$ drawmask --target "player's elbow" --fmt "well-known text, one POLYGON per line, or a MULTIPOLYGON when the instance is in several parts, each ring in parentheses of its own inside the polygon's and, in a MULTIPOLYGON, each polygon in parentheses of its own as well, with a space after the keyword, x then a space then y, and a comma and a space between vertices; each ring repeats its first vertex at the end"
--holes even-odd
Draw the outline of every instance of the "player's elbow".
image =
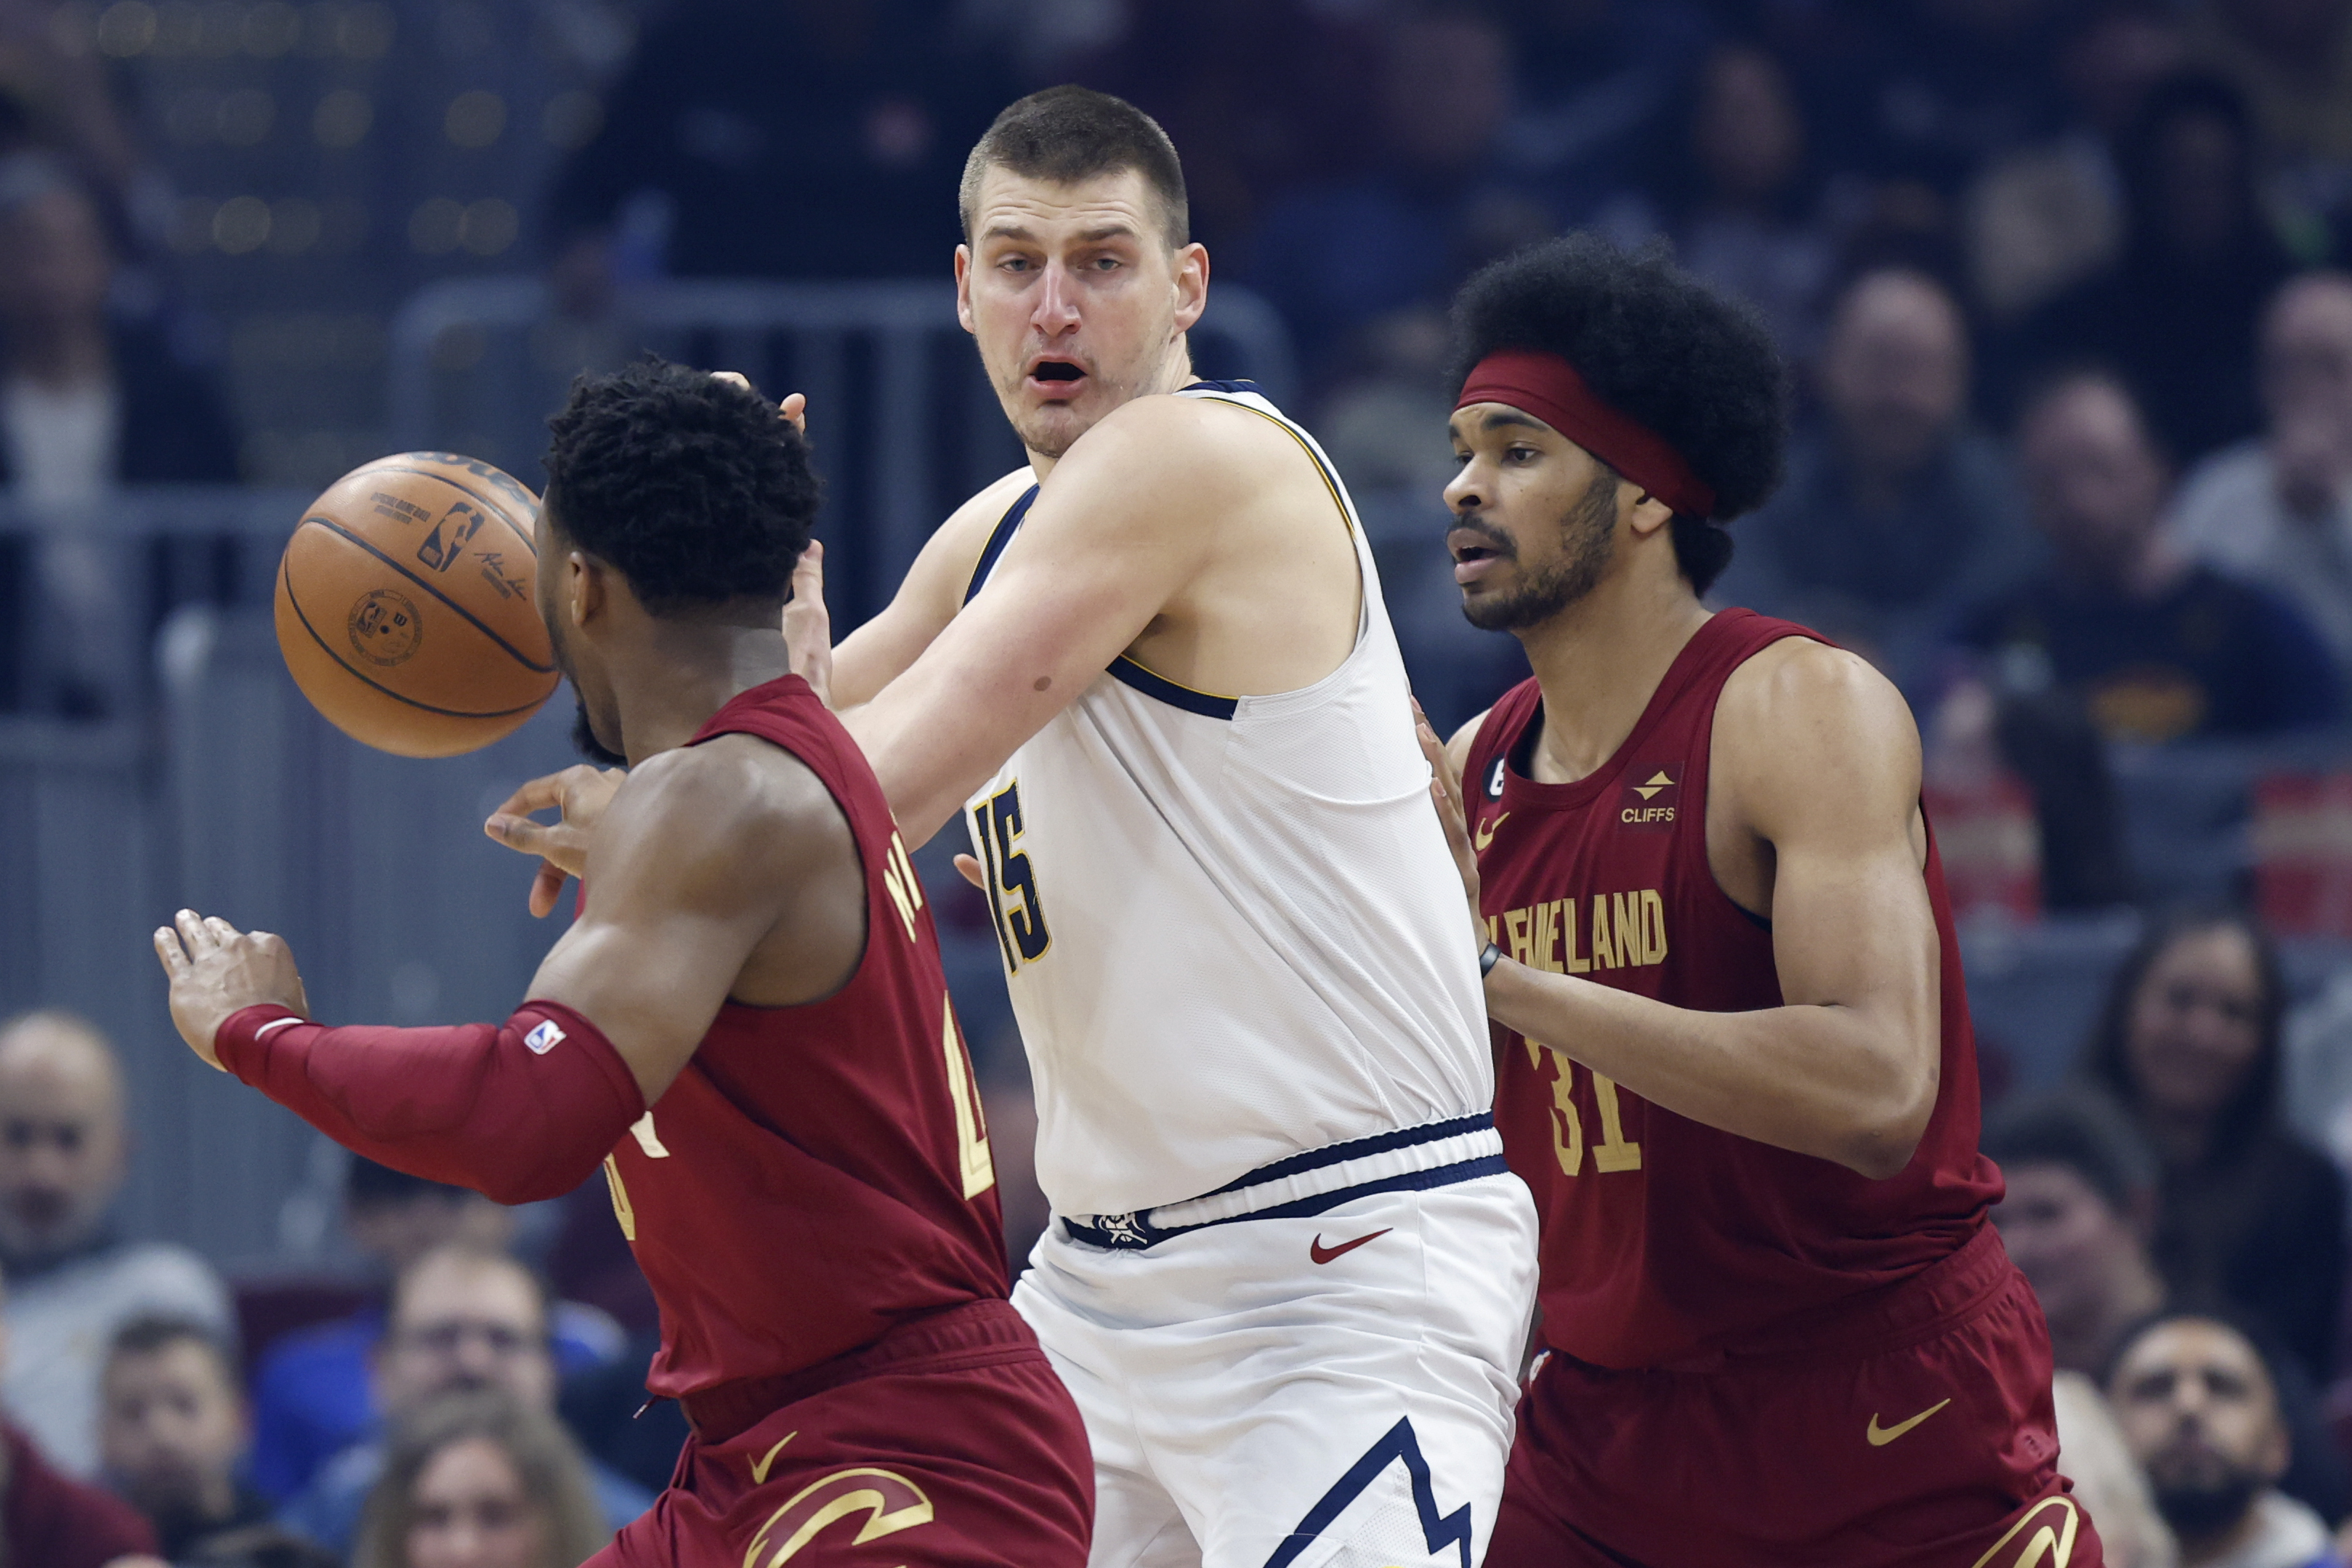
POLYGON ((509 1206, 551 1200, 570 1194, 594 1173, 602 1156, 583 1156, 570 1150, 496 1173, 488 1173, 470 1184, 476 1191, 497 1204, 509 1206))
POLYGON ((1923 1068, 1897 1068, 1884 1074, 1883 1080, 1856 1100, 1839 1162, 1870 1180, 1888 1180, 1904 1173, 1915 1156, 1932 1116, 1937 1094, 1937 1075, 1932 1056, 1923 1068))

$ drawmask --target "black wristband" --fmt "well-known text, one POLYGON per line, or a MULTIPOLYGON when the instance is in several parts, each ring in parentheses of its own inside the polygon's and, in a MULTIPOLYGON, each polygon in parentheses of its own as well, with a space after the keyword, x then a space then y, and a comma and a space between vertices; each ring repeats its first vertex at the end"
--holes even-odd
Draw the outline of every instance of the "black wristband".
POLYGON ((1503 955, 1501 951, 1496 943, 1490 941, 1479 955, 1478 963, 1482 978, 1490 973, 1503 955))

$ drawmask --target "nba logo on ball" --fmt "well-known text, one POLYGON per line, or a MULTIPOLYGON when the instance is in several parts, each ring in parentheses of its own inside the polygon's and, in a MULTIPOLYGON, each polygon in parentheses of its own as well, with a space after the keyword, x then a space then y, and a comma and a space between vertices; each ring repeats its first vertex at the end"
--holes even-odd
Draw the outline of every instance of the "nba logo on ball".
POLYGON ((541 1021, 526 1035, 524 1042, 532 1053, 544 1055, 565 1037, 564 1031, 552 1021, 541 1021))
POLYGON ((423 625, 414 602, 395 589, 375 589, 359 598, 349 616, 349 633, 353 648, 362 657, 381 667, 398 665, 413 656, 422 640, 423 625))
POLYGON ((314 707, 345 734, 385 752, 411 757, 449 756, 487 746, 524 724, 560 683, 548 633, 535 603, 535 496, 510 477, 477 460, 449 454, 403 452, 363 465, 321 493, 289 539, 278 573, 275 616, 278 644, 292 679, 314 707))

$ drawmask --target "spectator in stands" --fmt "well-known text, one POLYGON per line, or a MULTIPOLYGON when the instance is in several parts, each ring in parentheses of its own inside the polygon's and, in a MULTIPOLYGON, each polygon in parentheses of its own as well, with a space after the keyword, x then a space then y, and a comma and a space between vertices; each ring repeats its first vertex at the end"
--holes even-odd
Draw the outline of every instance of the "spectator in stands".
POLYGON ((2305 274, 2283 287, 2263 317, 2261 351, 2261 393, 2269 425, 2263 436, 2211 455, 2188 477, 2174 510, 2174 536, 2185 552, 2243 580, 2259 584, 2294 603, 2329 643, 2340 671, 2352 679, 2352 274, 2326 271, 2305 274))
MULTIPOLYGON (((551 1417, 557 1396, 557 1370, 550 1344, 548 1303, 538 1279, 520 1264, 503 1255, 452 1245, 427 1253, 404 1271, 394 1289, 386 1333, 374 1353, 375 1402, 385 1421, 395 1427, 440 1395, 465 1390, 497 1389, 537 1413, 551 1417)), ((348 1552, 370 1490, 385 1471, 386 1447, 373 1435, 323 1465, 308 1489, 282 1509, 279 1522, 338 1552, 348 1552)), ((651 1495, 630 1481, 600 1468, 591 1470, 593 1494, 608 1526, 618 1527, 651 1505, 651 1495)))
POLYGON ((599 1513, 579 1452, 559 1424, 529 1405, 493 1391, 446 1394, 404 1424, 391 1448, 353 1555, 353 1568, 570 1568, 605 1545, 614 1529, 599 1513))
MULTIPOLYGON (((0 1419, 0 1565, 38 1564, 42 1568, 159 1568, 152 1529, 131 1507, 106 1491, 68 1475, 51 1463, 33 1436, 12 1420, 0 1419)), ((17 1360, 4 1318, 0 1318, 0 1363, 17 1360)))
POLYGON ((2035 524, 2054 547, 2055 571, 2028 577, 1971 605, 1958 623, 1957 640, 1983 658, 1999 688, 2021 694, 2056 688, 2083 692, 2095 722, 2109 739, 2159 742, 2194 736, 2272 733, 2328 722, 2339 713, 2339 689, 2326 645, 2289 603, 2181 556, 2161 531, 2169 471, 2128 390, 2106 371, 2063 373, 2030 397, 2020 422, 2019 446, 2035 524))
POLYGON ((679 278, 943 279, 959 233, 955 194, 966 152, 1013 92, 994 57, 968 48, 940 0, 691 0, 663 14, 611 92, 601 131, 562 170, 551 200, 559 287, 575 310, 601 310, 616 277, 661 271, 679 278))
POLYGON ((2263 1325, 2313 1379, 2329 1376, 2346 1271, 2345 1183, 2332 1163, 2284 1129, 2277 1106, 2284 987, 2274 953, 2263 931, 2241 913, 2187 909, 2158 918, 2118 969, 2084 1058, 2084 1076, 2114 1095, 2157 1150, 2162 1169, 2152 1255, 2174 1305, 2231 1308, 2263 1325))
POLYGON ((2270 1365, 2249 1335, 2221 1319, 2186 1312, 2164 1314, 2134 1330, 2120 1345, 2106 1394, 2128 1447, 2151 1480, 2157 1507, 2179 1540, 2181 1568, 2333 1568, 2327 1530, 2318 1513, 2277 1489, 2293 1453, 2270 1365))
POLYGON ((2096 1374, 2105 1369, 2124 1330, 2164 1305, 2165 1287, 2148 1255, 2158 1202, 2158 1162, 2136 1127, 2104 1094, 2086 1089, 2071 1089, 2005 1104, 1988 1119, 1981 1146, 2007 1180, 2007 1195, 1992 1213, 2004 1246, 2032 1285, 2048 1321, 2054 1364, 2061 1370, 2096 1374))
POLYGON ((1949 291, 1923 273, 1881 269, 1849 285, 1832 311, 1819 378, 1826 418, 1793 444, 1788 484, 1760 512, 1739 525, 1739 549, 1713 599, 1801 618, 1875 657, 1903 682, 1915 680, 1933 627, 1973 594, 1985 592, 2041 559, 2008 467, 1997 445, 1968 421, 1969 362, 1966 324, 1949 291))
POLYGON ((2243 100, 2229 84, 2208 75, 2182 73, 2152 88, 2118 151, 2126 194, 2126 237, 2121 257, 2033 312, 2020 329, 2023 345, 2009 355, 2027 378, 2053 361, 2095 361, 2115 366, 2143 400, 2161 447, 2188 462, 2254 432, 2260 423, 2253 373, 2256 326, 2262 310, 2291 267, 2265 216, 2256 183, 2257 142, 2243 100))
MULTIPOLYGON (((237 443, 226 420, 226 401, 152 323, 131 321, 109 308, 116 258, 98 206, 53 160, 37 153, 0 158, 0 484, 16 500, 62 508, 89 508, 121 483, 233 482, 237 443)), ((15 584, 0 561, 0 592, 26 649, 19 703, 44 711, 87 718, 121 710, 142 676, 144 632, 154 617, 142 582, 163 563, 210 547, 196 541, 142 553, 136 544, 68 529, 45 534, 35 550, 16 554, 15 584)), ((233 555, 225 544, 197 567, 218 582, 233 570, 233 555)))
MULTIPOLYGON (((374 1304, 350 1318, 298 1330, 267 1347, 256 1376, 257 1405, 253 1480, 265 1495, 282 1501, 303 1489, 323 1462, 365 1437, 375 1423, 368 1363, 383 1332, 383 1308, 374 1304)), ((346 1164, 342 1199, 344 1230, 352 1246, 373 1264, 386 1286, 425 1253, 457 1241, 493 1250, 504 1245, 511 1223, 507 1212, 474 1193, 415 1177, 355 1155, 346 1164)))
POLYGON ((2352 163, 2352 6, 2344 0, 2220 0, 2196 9, 2200 26, 2195 41, 2200 53, 2245 93, 2273 156, 2294 166, 2317 164, 2341 170, 2352 163))
POLYGON ((0 1027, 0 1255, 11 1289, 1 1313, 13 1348, 0 1395, 52 1459, 71 1474, 86 1477, 96 1471, 99 1387, 108 1341, 121 1325, 141 1315, 162 1312, 191 1316, 225 1338, 233 1332, 227 1293, 209 1266, 182 1247, 124 1240, 113 1224, 113 1205, 129 1171, 121 1066, 110 1043, 87 1021, 53 1010, 23 1016, 0 1027))
POLYGON ((2052 1394, 2060 1448, 2058 1467, 2073 1484, 2073 1496, 2096 1523, 2105 1568, 2179 1568, 2179 1548, 2169 1528, 2157 1511, 2149 1481, 2132 1453, 2097 1382, 2082 1372, 2061 1370, 2053 1376, 2052 1394))
POLYGON ((249 1413, 232 1351, 204 1324, 186 1318, 151 1316, 131 1321, 114 1335, 105 1365, 100 1440, 106 1479, 153 1525, 163 1556, 174 1563, 207 1562, 271 1551, 300 1561, 305 1547, 270 1522, 270 1504, 243 1482, 240 1473, 251 1436, 249 1413))
POLYGON ((1694 275, 1753 305, 1767 321, 1785 355, 1809 363, 1819 345, 1821 309, 1836 254, 1835 241, 1817 210, 1819 181, 1811 177, 1804 112, 1782 66, 1771 54, 1749 43, 1718 46, 1698 74, 1683 157, 1661 183, 1654 225, 1673 236, 1678 258, 1694 275))
POLYGON ((1552 220, 1527 186, 1497 173, 1497 140, 1511 106, 1510 60, 1505 35, 1498 25, 1468 9, 1408 16, 1395 25, 1377 83, 1383 157, 1360 176, 1305 188, 1276 202, 1234 262, 1241 279, 1267 296, 1283 313, 1312 373, 1327 380, 1377 321, 1445 300, 1463 277, 1487 259, 1549 233, 1552 220))
POLYGON ((1528 182, 1562 225, 1591 220, 1611 199, 1631 192, 1649 174, 1652 149, 1668 143, 1689 100, 1694 78, 1718 29, 1706 9, 1685 0, 1537 0, 1492 9, 1509 32, 1507 55, 1515 108, 1499 145, 1515 175, 1528 182))
POLYGON ((1836 167, 1956 196, 1986 160, 2053 131, 2063 113, 2063 93, 2057 76, 2062 24, 2073 7, 2057 0, 1896 0, 1891 4, 1815 8, 1839 16, 1825 54, 1817 46, 1804 73, 1809 92, 1818 106, 1822 138, 1836 167))

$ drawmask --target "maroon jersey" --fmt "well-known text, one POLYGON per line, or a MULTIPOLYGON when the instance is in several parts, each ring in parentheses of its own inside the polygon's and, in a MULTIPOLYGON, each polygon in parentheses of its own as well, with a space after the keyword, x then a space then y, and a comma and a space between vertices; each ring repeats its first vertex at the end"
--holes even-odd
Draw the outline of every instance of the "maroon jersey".
MULTIPOLYGON (((1969 1242, 2002 1191, 1996 1169, 1979 1153, 1979 1080, 1953 922, 1931 835, 1926 876, 1941 947, 1941 1070, 1938 1098, 1915 1156, 1898 1177, 1874 1182, 1835 1163, 1720 1131, 1650 1104, 1551 1048, 1498 1026, 1497 1120, 1509 1164, 1533 1189, 1540 1215, 1542 1334, 1549 1346, 1600 1367, 1633 1368, 1681 1363, 1738 1343, 1763 1325, 1920 1272, 1969 1242)), ((1769 644, 1809 630, 1737 608, 1716 615, 1682 650, 1617 754, 1574 784, 1543 785, 1528 777, 1527 748, 1538 731, 1541 691, 1531 679, 1499 700, 1475 736, 1465 780, 1488 928, 1507 954, 1537 969, 1574 973, 1686 1009, 1728 1013, 1782 1005, 1768 925, 1734 904, 1717 884, 1707 856, 1705 821, 1712 722, 1719 692, 1732 670, 1769 644)))
POLYGON ((790 752, 821 779, 846 816, 864 864, 867 898, 866 949, 849 983, 827 1000, 789 1008, 726 1004, 686 1068, 604 1162, 616 1215, 661 1308, 662 1341, 646 1382, 654 1394, 675 1398, 744 1379, 782 1377, 867 1344, 908 1318, 1009 1292, 999 1205, 976 1087, 948 997, 931 915, 878 784, 855 743, 800 677, 788 676, 740 693, 705 723, 692 743, 731 733, 751 734, 790 752))

